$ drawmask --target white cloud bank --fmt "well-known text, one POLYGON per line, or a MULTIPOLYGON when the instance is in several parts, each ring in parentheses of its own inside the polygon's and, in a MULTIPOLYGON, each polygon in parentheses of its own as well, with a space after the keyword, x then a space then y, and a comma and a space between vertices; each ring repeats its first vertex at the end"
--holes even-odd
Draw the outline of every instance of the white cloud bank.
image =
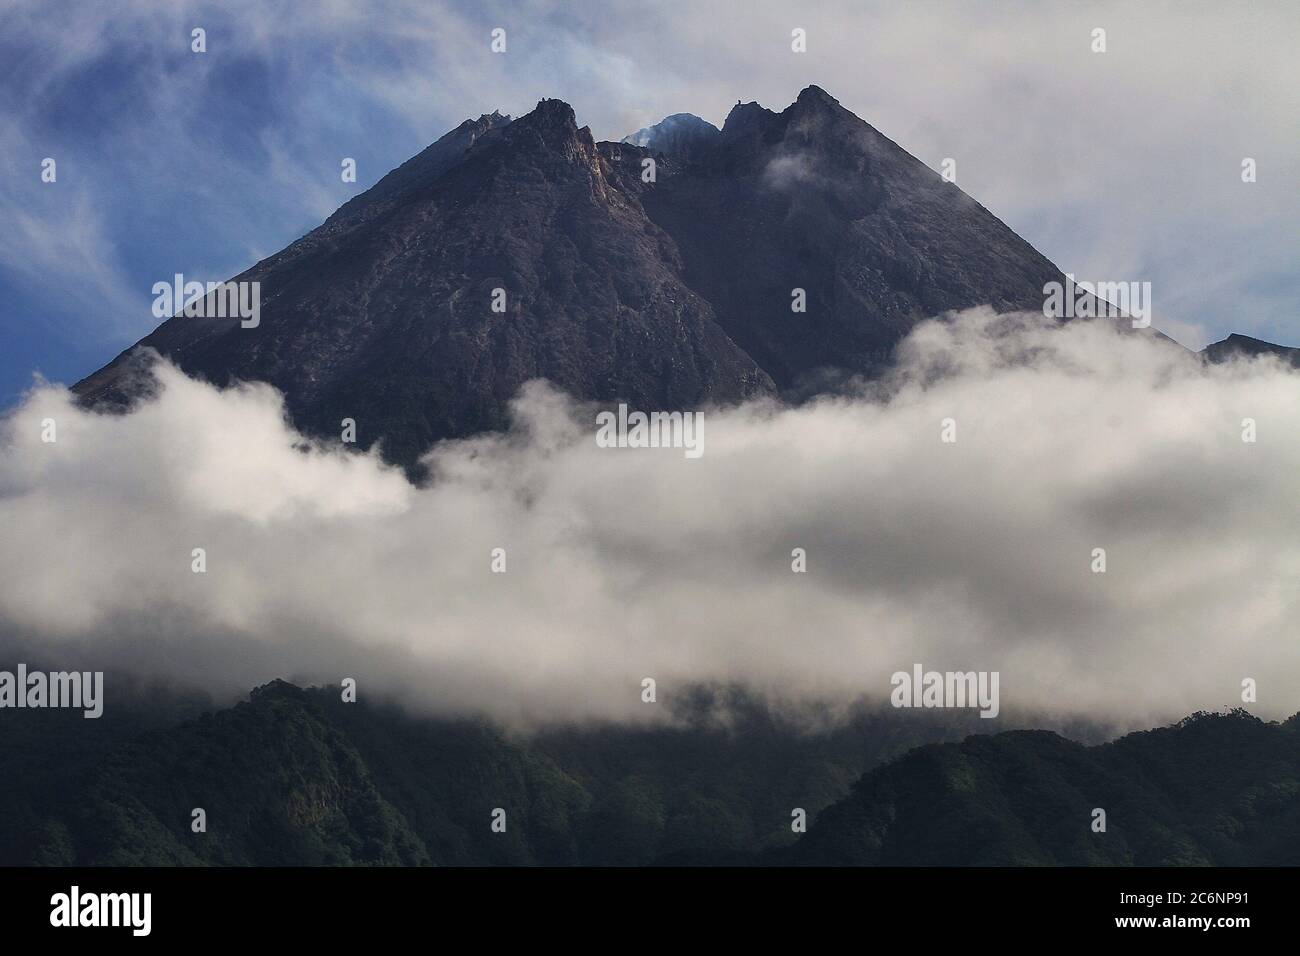
POLYGON ((429 456, 437 480, 420 490, 374 458, 321 447, 304 454, 273 390, 261 385, 222 392, 161 367, 162 396, 125 417, 80 412, 61 388, 39 387, 0 427, 0 653, 38 653, 58 667, 115 666, 236 692, 276 676, 333 682, 356 676, 363 694, 394 694, 416 707, 523 721, 594 717, 653 719, 692 681, 734 681, 784 700, 885 699, 894 670, 999 670, 1002 711, 1084 715, 1134 725, 1239 703, 1242 678, 1259 681, 1258 714, 1279 718, 1300 709, 1300 507, 1300 374, 1267 359, 1209 368, 1177 348, 1093 322, 1050 329, 1040 317, 997 318, 977 309, 915 330, 893 379, 867 393, 788 410, 765 404, 708 413, 706 454, 690 461, 678 450, 597 448, 593 414, 539 383, 523 390, 512 433, 440 445, 429 456), (641 703, 641 679, 657 679, 660 705, 641 703), (791 573, 791 549, 807 549, 808 573, 791 573), (507 573, 491 572, 490 551, 506 548, 507 573), (956 419, 957 443, 940 442, 941 420, 956 419), (193 548, 206 548, 207 574, 191 572, 193 548), (1107 549, 1107 573, 1091 572, 1093 548, 1107 549), (1242 419, 1255 419, 1258 441, 1242 442, 1242 419), (44 418, 56 420, 57 442, 41 442, 44 418))

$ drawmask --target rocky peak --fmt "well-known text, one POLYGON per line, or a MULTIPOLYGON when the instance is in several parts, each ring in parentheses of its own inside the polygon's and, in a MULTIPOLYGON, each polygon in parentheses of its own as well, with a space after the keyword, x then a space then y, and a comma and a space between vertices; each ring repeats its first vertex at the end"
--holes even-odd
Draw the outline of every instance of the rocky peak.
POLYGON ((810 85, 801 91, 796 100, 797 105, 814 107, 821 106, 840 106, 839 101, 817 85, 810 85))
MULTIPOLYGON (((306 433, 336 439, 341 418, 355 418, 361 448, 381 439, 385 457, 411 467, 435 440, 502 428, 510 400, 529 379, 544 378, 578 398, 599 403, 621 400, 644 410, 682 410, 776 393, 799 398, 847 376, 874 374, 888 364, 892 347, 921 319, 968 306, 1040 309, 1044 283, 1065 280, 1060 271, 987 211, 812 85, 779 115, 755 103, 737 103, 720 131, 692 114, 675 114, 619 143, 597 146, 568 103, 546 98, 519 120, 491 113, 462 124, 345 205, 320 228, 236 278, 262 282, 261 325, 246 330, 236 321, 174 317, 141 342, 212 382, 266 381, 283 391, 292 422, 306 433), (643 182, 640 166, 657 151, 656 179, 643 182), (494 290, 506 291, 506 312, 492 308, 494 290), (805 312, 791 311, 794 289, 802 290, 805 312)), ((87 404, 112 403, 136 391, 137 362, 125 354, 75 387, 87 404)))
POLYGON ((564 101, 556 99, 541 99, 533 111, 520 118, 514 125, 517 134, 525 130, 537 133, 550 144, 561 144, 578 137, 579 130, 573 108, 564 101))
POLYGON ((653 153, 663 154, 687 161, 699 157, 715 143, 721 132, 716 127, 697 116, 687 113, 678 113, 667 117, 657 124, 639 130, 623 138, 622 143, 646 148, 653 153))
POLYGON ((756 102, 742 103, 738 101, 728 114, 721 131, 723 136, 730 137, 744 136, 767 126, 776 119, 777 115, 756 102))
POLYGON ((503 134, 511 149, 538 149, 558 154, 566 161, 580 165, 593 177, 593 189, 604 197, 605 186, 600 168, 599 157, 589 127, 578 127, 574 111, 568 103, 557 99, 542 99, 534 110, 512 123, 503 134))
POLYGON ((1296 367, 1300 367, 1300 347, 1289 347, 1275 344, 1237 333, 1232 333, 1225 339, 1208 345, 1201 353, 1206 360, 1216 363, 1227 361, 1235 357, 1250 357, 1266 354, 1272 354, 1296 367))

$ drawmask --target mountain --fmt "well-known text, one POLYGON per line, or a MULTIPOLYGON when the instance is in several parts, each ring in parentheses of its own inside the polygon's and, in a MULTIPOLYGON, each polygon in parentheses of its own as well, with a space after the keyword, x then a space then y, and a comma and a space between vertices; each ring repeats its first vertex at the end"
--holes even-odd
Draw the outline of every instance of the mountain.
POLYGON ((804 807, 810 816, 842 796, 864 769, 928 739, 959 739, 975 721, 940 715, 919 722, 912 714, 860 712, 833 730, 810 733, 736 693, 704 693, 676 725, 654 729, 605 725, 557 728, 519 737, 479 721, 414 717, 387 706, 342 702, 337 689, 303 689, 275 680, 232 707, 216 709, 156 691, 146 700, 119 703, 98 721, 83 721, 80 714, 23 710, 7 714, 0 751, 0 864, 162 865, 628 865, 749 860, 759 850, 792 842, 791 807, 804 807), (500 806, 508 813, 505 833, 491 831, 491 812, 500 806), (190 829, 195 807, 206 811, 206 833, 190 829))
POLYGON ((714 145, 719 134, 717 127, 692 114, 680 113, 669 116, 654 126, 641 129, 623 139, 621 143, 645 148, 652 154, 665 154, 679 160, 688 162, 701 156, 714 145))
POLYGON ((1042 730, 965 736, 978 719, 863 710, 835 729, 815 731, 788 723, 743 696, 702 698, 697 711, 671 727, 571 726, 518 737, 479 721, 415 717, 387 706, 342 702, 336 689, 303 689, 275 680, 235 706, 220 710, 158 691, 132 706, 122 702, 89 729, 79 715, 18 711, 6 718, 0 769, 8 783, 0 795, 0 865, 547 865, 744 864, 966 865, 970 864, 1265 865, 1300 863, 1300 719, 1268 725, 1244 713, 1197 715, 1179 724, 1090 747, 1042 730), (791 830, 792 808, 804 808, 811 826, 802 837, 791 830), (1107 810, 1107 833, 1090 830, 1095 806, 1107 810), (490 829, 495 808, 506 810, 506 832, 490 829), (206 832, 191 829, 195 807, 206 811, 206 832))
MULTIPOLYGON (((341 418, 356 419, 360 445, 382 438, 387 457, 408 465, 436 439, 503 427, 507 404, 524 381, 543 376, 576 395, 657 409, 736 401, 773 391, 771 379, 719 328, 710 305, 682 281, 680 260, 671 239, 647 220, 638 202, 613 186, 589 132, 577 127, 570 107, 548 99, 519 121, 488 117, 457 129, 290 247, 235 278, 262 283, 259 327, 243 329, 237 319, 174 317, 141 342, 176 361, 186 371, 223 385, 234 379, 268 381, 284 391, 292 421, 309 434, 338 436, 341 418), (504 313, 493 312, 494 289, 505 290, 504 313)), ((91 403, 127 401, 134 386, 135 365, 126 353, 75 388, 91 403)))
POLYGON ((774 113, 753 102, 734 106, 712 147, 681 175, 671 174, 641 196, 648 216, 672 236, 684 256, 686 281, 713 304, 722 328, 786 391, 802 391, 827 369, 869 373, 888 363, 892 348, 918 320, 952 309, 988 304, 999 310, 1042 309, 1044 283, 1065 280, 1057 268, 978 203, 843 107, 823 90, 809 86, 783 113, 774 113), (793 288, 806 290, 807 313, 791 314, 793 288))
MULTIPOLYGON (((381 439, 384 456, 409 467, 434 440, 503 427, 508 403, 524 380, 544 376, 579 398, 656 410, 683 409, 778 393, 797 398, 845 374, 872 373, 888 362, 891 348, 918 320, 947 310, 989 303, 999 309, 1041 308, 1043 284, 1064 279, 1055 267, 984 208, 814 86, 779 114, 752 103, 736 105, 721 130, 683 113, 633 136, 634 143, 596 143, 561 101, 545 100, 519 120, 494 114, 467 121, 345 205, 313 232, 235 278, 261 284, 260 324, 245 329, 237 319, 174 316, 139 343, 169 357, 187 372, 224 386, 234 380, 265 380, 283 391, 293 423, 306 433, 336 438, 343 418, 354 418, 362 447, 381 439), (796 288, 803 290, 807 311, 791 311, 796 288), (492 311, 497 289, 504 290, 504 311, 492 311)), ((148 387, 147 354, 133 347, 74 387, 84 404, 108 408, 125 406, 148 387)))
POLYGON ((803 839, 781 861, 825 865, 1290 865, 1300 863, 1300 714, 1283 724, 1265 723, 1239 710, 1228 714, 1198 714, 1172 727, 1129 735, 1108 744, 1086 747, 1045 731, 1011 732, 922 747, 863 776, 849 797, 824 811, 803 839), (1106 811, 1106 832, 1093 832, 1093 810, 1106 811))
POLYGON ((1201 352, 1209 361, 1217 363, 1227 361, 1234 357, 1252 357, 1264 354, 1273 354, 1294 367, 1300 368, 1300 348, 1277 345, 1247 336, 1234 333, 1222 340, 1209 345, 1201 352))

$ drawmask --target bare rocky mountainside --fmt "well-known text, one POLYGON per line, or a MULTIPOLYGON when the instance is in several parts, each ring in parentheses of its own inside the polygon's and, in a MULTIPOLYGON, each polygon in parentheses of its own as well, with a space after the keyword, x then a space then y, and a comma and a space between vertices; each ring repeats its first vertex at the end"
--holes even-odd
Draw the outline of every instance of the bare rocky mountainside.
MULTIPOLYGON (((676 114, 617 143, 596 143, 563 101, 547 100, 518 120, 495 113, 467 121, 343 206, 320 227, 234 279, 260 282, 261 322, 247 329, 236 319, 175 316, 139 343, 167 356, 187 372, 223 386, 237 380, 270 382, 284 393, 294 425, 308 434, 337 438, 343 418, 355 419, 362 448, 381 440, 385 458, 410 467, 434 441, 504 427, 508 403, 526 380, 544 377, 579 398, 655 410, 689 409, 769 394, 798 399, 889 364, 892 348, 919 320, 955 309, 987 304, 1000 311, 1042 309, 1044 284, 1065 281, 1062 272, 987 210, 816 87, 811 86, 780 114, 752 102, 734 106, 721 130, 690 114, 676 114), (792 311, 795 289, 803 290, 806 311, 792 311), (494 290, 505 290, 504 311, 494 311, 494 290)), ((74 387, 86 404, 124 406, 147 385, 147 353, 134 346, 74 387)), ((1235 336, 1206 350, 1210 361, 1269 350, 1295 362, 1299 351, 1235 336)))
POLYGON ((1250 357, 1267 354, 1273 355, 1295 367, 1300 367, 1300 348, 1283 346, 1267 342, 1237 333, 1233 333, 1223 340, 1209 345, 1201 353, 1211 362, 1223 362, 1235 357, 1250 357))
MULTIPOLYGON (((382 439, 386 457, 409 466, 434 440, 499 428, 521 383, 541 376, 583 399, 667 410, 817 390, 830 374, 873 372, 914 322, 945 310, 990 303, 998 309, 1041 308, 1043 283, 1062 279, 1058 270, 992 214, 814 86, 779 114, 753 103, 736 105, 721 129, 682 115, 629 137, 634 143, 596 143, 564 102, 545 100, 520 120, 494 114, 466 122, 344 206, 310 234, 235 278, 262 284, 260 325, 244 329, 237 319, 174 317, 140 342, 208 381, 262 380, 284 391, 294 424, 310 434, 337 436, 342 418, 356 419, 361 446, 382 439), (807 312, 792 312, 792 289, 805 289, 807 312), (505 312, 493 311, 493 289, 505 289, 505 312), (652 183, 643 174, 646 158, 656 161, 652 183)), ((74 387, 86 403, 126 404, 140 385, 140 353, 133 348, 74 387)))

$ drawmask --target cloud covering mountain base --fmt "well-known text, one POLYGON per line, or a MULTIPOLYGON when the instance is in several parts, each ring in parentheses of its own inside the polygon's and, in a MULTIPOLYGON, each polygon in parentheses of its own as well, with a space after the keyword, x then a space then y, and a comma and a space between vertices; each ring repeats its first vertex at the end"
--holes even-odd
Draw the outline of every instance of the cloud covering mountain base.
POLYGON ((420 710, 488 715, 512 723, 593 718, 656 720, 695 682, 733 682, 776 701, 840 703, 888 697, 892 672, 912 669, 1000 671, 1001 711, 1087 716, 1134 726, 1240 703, 1243 678, 1259 682, 1258 714, 1280 718, 1300 709, 1300 508, 1300 374, 1268 358, 1210 366, 1166 342, 1089 321, 1057 326, 1037 316, 973 311, 917 326, 888 379, 793 409, 768 402, 705 411, 705 454, 690 460, 678 449, 598 448, 593 412, 538 381, 519 394, 511 431, 438 445, 426 457, 433 479, 420 489, 376 457, 308 442, 287 426, 279 395, 261 384, 220 391, 158 363, 159 395, 126 416, 84 412, 63 388, 39 385, 0 426, 0 654, 38 656, 59 668, 116 668, 236 693, 277 676, 333 683, 355 676, 363 693, 391 695, 420 710), (644 677, 656 679, 659 705, 641 702, 644 677), (792 572, 793 549, 807 552, 807 573, 792 572), (492 571, 492 549, 505 549, 506 573, 492 571), (205 549, 206 573, 193 573, 193 548, 205 549), (1106 549, 1106 573, 1093 572, 1095 548, 1106 549), (943 419, 955 421, 956 442, 942 442, 943 419), (41 441, 46 418, 54 420, 57 441, 41 441), (1257 440, 1243 441, 1243 419, 1253 419, 1257 440))

